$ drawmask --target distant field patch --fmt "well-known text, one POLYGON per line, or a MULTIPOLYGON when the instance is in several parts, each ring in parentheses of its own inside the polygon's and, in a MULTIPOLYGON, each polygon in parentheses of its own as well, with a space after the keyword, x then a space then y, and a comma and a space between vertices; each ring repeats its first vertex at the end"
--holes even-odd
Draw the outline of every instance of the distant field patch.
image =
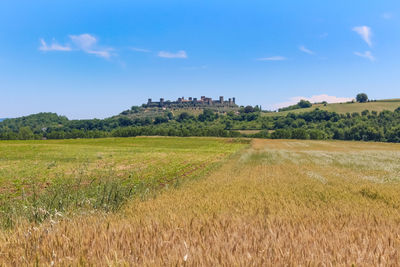
POLYGON ((329 104, 325 106, 322 104, 314 104, 311 108, 297 109, 289 111, 277 112, 263 113, 264 116, 284 116, 290 113, 300 113, 313 111, 314 109, 318 108, 322 110, 326 110, 331 112, 335 112, 341 114, 351 113, 355 112, 360 113, 365 110, 380 112, 386 110, 393 111, 400 107, 400 99, 391 99, 387 100, 382 100, 374 102, 360 103, 339 103, 329 104))
POLYGON ((238 132, 240 132, 242 134, 255 134, 260 132, 262 130, 238 130, 238 132))

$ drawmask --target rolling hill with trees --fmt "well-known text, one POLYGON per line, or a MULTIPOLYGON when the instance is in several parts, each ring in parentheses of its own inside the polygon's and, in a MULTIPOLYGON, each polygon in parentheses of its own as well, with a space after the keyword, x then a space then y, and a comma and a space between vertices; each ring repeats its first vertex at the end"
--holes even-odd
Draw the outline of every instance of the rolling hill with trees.
POLYGON ((6 119, 0 123, 0 139, 6 140, 15 139, 62 139, 142 136, 207 136, 230 137, 249 137, 283 139, 328 139, 400 142, 400 100, 396 99, 388 100, 370 101, 361 99, 362 102, 330 104, 315 104, 309 107, 305 100, 287 110, 279 112, 264 112, 257 106, 243 106, 227 112, 205 108, 197 109, 195 113, 188 109, 173 110, 154 108, 132 107, 128 112, 124 111, 119 115, 104 119, 80 120, 70 120, 64 116, 60 116, 54 113, 41 113, 14 119, 6 119))
POLYGON ((387 99, 385 100, 378 100, 368 101, 363 103, 357 102, 335 103, 330 104, 326 103, 317 103, 313 104, 309 107, 292 109, 288 110, 284 108, 277 112, 268 112, 263 114, 269 116, 282 116, 286 115, 290 112, 299 113, 312 111, 316 109, 324 110, 341 114, 352 113, 357 112, 359 113, 365 110, 380 112, 386 110, 393 111, 400 106, 400 99, 387 99))

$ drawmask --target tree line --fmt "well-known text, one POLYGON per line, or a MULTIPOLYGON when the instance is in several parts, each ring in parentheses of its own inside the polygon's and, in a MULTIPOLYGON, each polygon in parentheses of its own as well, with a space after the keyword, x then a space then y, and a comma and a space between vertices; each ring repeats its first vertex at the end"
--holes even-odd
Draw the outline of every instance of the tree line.
POLYGON ((169 136, 202 136, 235 137, 274 138, 285 139, 310 139, 323 140, 327 139, 396 142, 400 142, 400 107, 393 111, 371 112, 367 110, 360 113, 354 113, 340 114, 317 109, 309 112, 299 113, 289 113, 285 116, 264 116, 262 111, 257 107, 248 106, 240 108, 238 112, 229 112, 225 114, 221 114, 212 110, 204 109, 202 113, 196 116, 186 112, 174 116, 171 112, 166 111, 162 115, 151 118, 132 118, 122 115, 107 119, 79 120, 69 120, 65 117, 52 113, 41 113, 15 119, 8 119, 0 122, 0 140, 59 139, 84 138, 121 137, 150 135, 169 136), (260 130, 257 134, 245 134, 238 132, 245 129, 250 130, 260 130))

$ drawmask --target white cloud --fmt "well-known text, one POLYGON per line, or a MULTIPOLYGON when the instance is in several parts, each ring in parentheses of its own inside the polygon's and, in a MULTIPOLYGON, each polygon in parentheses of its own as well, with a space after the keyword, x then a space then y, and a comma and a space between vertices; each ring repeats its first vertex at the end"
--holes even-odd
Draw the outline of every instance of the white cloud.
POLYGON ((322 33, 322 35, 321 33, 319 37, 322 39, 324 39, 328 37, 328 33, 322 33))
POLYGON ((98 43, 98 39, 92 35, 86 33, 86 34, 75 35, 71 35, 69 36, 71 40, 79 50, 81 50, 89 54, 93 54, 100 57, 107 58, 107 59, 111 57, 112 56, 110 52, 114 50, 111 48, 99 48, 97 44, 98 43))
POLYGON ((74 42, 76 46, 83 50, 88 50, 92 48, 97 42, 97 38, 89 34, 81 34, 79 35, 71 35, 69 36, 72 41, 73 42, 74 42))
POLYGON ((326 94, 321 94, 323 95, 315 95, 310 97, 298 96, 290 98, 289 100, 281 103, 278 103, 274 105, 273 106, 274 109, 278 109, 284 107, 285 107, 296 104, 301 100, 307 100, 311 102, 312 103, 320 103, 324 101, 328 102, 329 103, 341 103, 351 101, 355 98, 342 97, 330 96, 326 94))
POLYGON ((111 55, 110 51, 113 51, 110 49, 108 50, 88 50, 84 52, 87 52, 89 54, 93 54, 97 56, 102 57, 107 59, 111 57, 111 55))
POLYGON ((114 50, 111 48, 107 48, 99 47, 97 38, 89 34, 83 34, 79 35, 70 35, 69 37, 72 43, 72 44, 61 45, 53 41, 49 46, 44 39, 40 39, 41 45, 38 50, 45 51, 71 51, 73 50, 78 51, 82 51, 86 53, 95 55, 107 59, 114 55, 110 52, 114 50))
POLYGON ((308 49, 304 46, 300 46, 299 49, 299 50, 303 52, 311 55, 316 54, 314 52, 308 49))
POLYGON ((148 53, 152 51, 150 50, 141 48, 131 47, 130 49, 134 51, 139 52, 148 53))
POLYGON ((287 60, 287 58, 282 56, 274 56, 270 57, 260 58, 256 59, 259 61, 282 61, 287 60))
POLYGON ((45 39, 40 39, 41 45, 39 48, 39 50, 44 51, 71 51, 71 49, 68 45, 64 46, 61 45, 56 43, 54 40, 51 45, 47 45, 47 43, 43 40, 45 39))
POLYGON ((175 53, 168 52, 164 51, 160 51, 158 54, 159 57, 166 58, 179 58, 186 59, 188 57, 186 52, 183 50, 181 50, 175 53))
POLYGON ((354 54, 360 57, 366 58, 370 60, 371 61, 375 61, 375 58, 370 51, 365 51, 364 53, 356 52, 354 52, 354 54))
POLYGON ((372 45, 371 36, 372 38, 372 33, 370 27, 366 26, 357 26, 359 27, 354 27, 352 30, 359 34, 364 41, 371 47, 372 45))
POLYGON ((386 12, 382 14, 382 18, 388 20, 392 19, 393 18, 393 14, 388 12, 386 12))

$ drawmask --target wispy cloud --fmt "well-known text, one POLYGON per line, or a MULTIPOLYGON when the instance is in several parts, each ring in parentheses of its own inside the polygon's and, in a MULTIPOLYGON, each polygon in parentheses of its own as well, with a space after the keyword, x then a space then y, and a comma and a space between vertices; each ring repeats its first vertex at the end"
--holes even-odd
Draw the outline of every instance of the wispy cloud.
POLYGON ((181 50, 175 53, 164 51, 160 51, 158 54, 159 57, 164 58, 177 58, 186 59, 188 57, 186 52, 183 50, 181 50))
POLYGON ((327 34, 326 32, 321 34, 318 36, 322 39, 324 39, 328 37, 328 32, 327 34))
POLYGON ((41 47, 40 45, 39 50, 44 51, 71 51, 72 49, 67 45, 64 46, 59 44, 54 41, 49 45, 43 40, 45 39, 40 39, 41 47))
POLYGON ((362 57, 370 60, 371 61, 375 61, 375 57, 372 55, 371 51, 365 51, 364 53, 356 52, 354 52, 354 54, 360 57, 362 57))
POLYGON ((301 51, 308 54, 312 55, 316 54, 314 52, 304 46, 300 46, 299 49, 301 51))
POLYGON ((282 56, 271 56, 273 57, 269 57, 259 58, 256 60, 260 61, 282 61, 287 60, 287 58, 282 56))
POLYGON ((98 40, 95 36, 85 33, 86 34, 75 35, 71 35, 69 36, 71 40, 76 46, 78 49, 83 51, 89 54, 94 54, 94 55, 108 59, 112 56, 111 54, 112 48, 100 48, 98 45, 98 40))
POLYGON ((109 48, 100 47, 98 44, 98 39, 92 35, 88 34, 82 34, 78 35, 69 35, 70 42, 69 44, 61 45, 53 41, 49 46, 44 39, 40 39, 41 47, 40 45, 39 50, 44 51, 82 51, 88 54, 92 54, 107 59, 111 57, 113 49, 109 48))
POLYGON ((129 48, 133 51, 137 52, 148 53, 152 51, 148 49, 146 49, 133 47, 129 48))
POLYGON ((321 94, 323 95, 315 95, 310 97, 298 96, 290 98, 289 100, 284 102, 278 103, 274 105, 273 106, 274 109, 278 109, 284 107, 285 107, 296 104, 301 100, 307 100, 311 102, 312 103, 320 103, 324 101, 328 102, 329 103, 341 103, 351 101, 353 100, 353 98, 343 97, 332 96, 325 94, 321 94))
POLYGON ((359 34, 362 39, 371 47, 372 45, 371 36, 372 38, 372 32, 370 27, 366 26, 358 26, 351 29, 354 31, 358 34, 359 34))
POLYGON ((388 20, 392 19, 393 18, 393 14, 388 12, 386 12, 382 14, 382 18, 388 20))
POLYGON ((88 52, 86 53, 91 54, 101 57, 108 59, 109 58, 112 56, 110 52, 114 50, 110 49, 108 50, 89 50, 84 52, 88 52))

